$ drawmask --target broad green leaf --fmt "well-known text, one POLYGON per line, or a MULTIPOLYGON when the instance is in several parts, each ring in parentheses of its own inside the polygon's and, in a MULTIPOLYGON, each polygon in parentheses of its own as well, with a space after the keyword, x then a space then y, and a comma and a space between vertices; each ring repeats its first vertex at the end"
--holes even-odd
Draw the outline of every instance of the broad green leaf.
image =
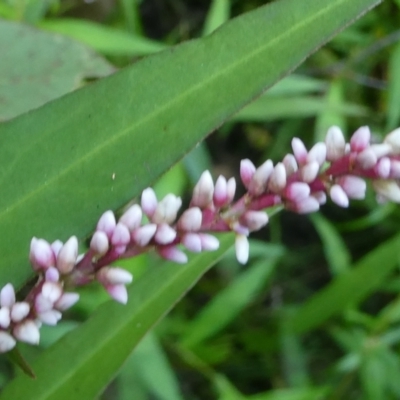
POLYGON ((350 254, 344 242, 333 225, 325 218, 319 214, 313 214, 311 219, 323 243, 323 248, 327 262, 328 262, 331 270, 331 273, 335 275, 347 272, 351 262, 350 254))
POLYGON ((279 258, 282 254, 282 250, 269 259, 260 260, 243 272, 238 275, 224 290, 220 291, 200 313, 189 323, 186 331, 182 339, 182 344, 188 347, 192 347, 201 342, 207 339, 222 329, 232 321, 254 298, 258 294, 273 271, 279 258))
POLYGON ((146 55, 163 50, 166 46, 163 44, 146 38, 107 26, 88 21, 75 19, 47 19, 41 22, 38 26, 47 30, 65 35, 91 47, 97 51, 106 55, 116 55, 139 56, 146 55))
POLYGON ((396 235, 369 253, 356 264, 353 269, 336 277, 333 281, 315 295, 303 305, 298 310, 291 320, 291 328, 294 332, 303 333, 310 331, 320 325, 332 316, 341 312, 351 305, 359 303, 375 290, 376 290, 399 263, 400 257, 400 235, 396 235))
POLYGON ((232 235, 224 235, 220 242, 220 249, 215 252, 206 253, 192 258, 187 265, 179 265, 171 263, 155 266, 129 288, 129 303, 124 306, 111 301, 101 306, 87 322, 64 337, 33 362, 32 367, 37 377, 36 381, 21 375, 11 382, 0 395, 0 399, 33 399, 37 400, 82 399, 92 399, 102 390, 145 334, 154 326, 195 283, 223 254, 233 243, 232 235))
POLYGON ((203 30, 203 34, 204 36, 209 34, 215 30, 229 19, 230 9, 230 0, 213 0, 207 15, 203 30))
POLYGON ((281 0, 252 11, 231 21, 212 34, 200 40, 191 41, 144 59, 113 75, 50 103, 35 111, 0 125, 0 190, 0 232, 5 232, 0 243, 0 284, 10 282, 19 287, 30 275, 27 256, 30 240, 33 235, 51 240, 64 239, 73 234, 83 237, 90 232, 101 212, 119 207, 138 194, 214 129, 243 106, 302 62, 305 57, 356 18, 378 3, 379 0, 306 0, 281 0))
MULTIPOLYGON (((115 69, 107 62, 88 48, 67 38, 41 31, 24 24, 0 20, 0 53, 7 56, 1 56, 0 69, 0 121, 8 119, 40 106, 81 86, 84 79, 107 76, 115 69)), ((0 162, 5 163, 9 159, 1 157, 0 162)))

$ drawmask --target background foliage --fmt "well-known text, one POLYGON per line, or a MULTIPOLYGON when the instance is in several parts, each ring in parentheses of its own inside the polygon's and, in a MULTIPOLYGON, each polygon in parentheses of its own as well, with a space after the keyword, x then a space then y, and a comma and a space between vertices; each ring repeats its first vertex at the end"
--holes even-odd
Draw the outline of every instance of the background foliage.
MULTIPOLYGON (((260 98, 241 110, 179 163, 176 159, 247 101, 241 99, 211 120, 214 97, 223 96, 224 81, 216 92, 204 90, 203 101, 210 95, 210 109, 199 107, 206 114, 197 134, 176 137, 169 145, 166 157, 154 160, 151 171, 143 159, 151 150, 165 152, 162 139, 146 144, 150 136, 135 138, 137 159, 115 171, 112 162, 122 154, 126 141, 103 152, 102 141, 112 130, 123 132, 127 123, 139 131, 144 127, 136 120, 145 107, 156 107, 172 93, 178 100, 181 88, 152 96, 155 104, 145 103, 140 111, 133 108, 149 87, 169 76, 168 67, 155 66, 153 75, 127 96, 123 78, 137 73, 130 69, 112 78, 117 90, 107 93, 107 84, 90 85, 74 97, 67 97, 6 123, 12 118, 125 66, 134 65, 141 57, 209 33, 230 18, 263 5, 264 1, 167 1, 101 0, 85 3, 74 1, 0 1, 0 49, 3 56, 0 62, 0 124, 1 183, 1 279, 21 285, 29 276, 24 249, 32 235, 48 235, 49 241, 78 232, 83 239, 91 231, 96 217, 106 207, 120 207, 169 167, 176 164, 155 186, 160 195, 171 192, 185 197, 202 170, 209 168, 216 175, 237 176, 240 159, 249 158, 258 163, 268 157, 278 162, 289 150, 292 136, 300 137, 310 145, 323 137, 328 126, 336 123, 349 135, 360 125, 370 125, 377 138, 400 124, 400 2, 388 0, 346 29, 260 98), (79 198, 92 170, 94 180, 81 214, 76 213, 76 204, 61 217, 53 208, 45 222, 39 216, 67 196, 79 198), (75 106, 76 119, 73 126, 57 118, 63 109, 75 106), (94 118, 87 137, 81 131, 89 108, 105 118, 94 118), (10 137, 19 130, 22 137, 9 148, 10 137), (42 153, 46 154, 42 164, 28 162, 42 153), (25 178, 14 179, 13 167, 24 172, 25 178), (66 181, 59 178, 65 170, 73 171, 66 181), (107 159, 111 170, 100 169, 103 159, 107 159), (66 126, 77 135, 63 137, 66 126), (90 100, 95 90, 102 101, 90 100), (46 49, 45 57, 38 56, 40 46, 46 49), (30 126, 35 114, 41 123, 30 126), (21 264, 13 273, 9 265, 21 264), (132 112, 126 116, 126 107, 132 105, 132 112), (115 200, 114 191, 124 195, 115 200), (114 172, 120 181, 112 182, 114 172), (109 124, 102 134, 102 124, 109 124)), ((38 375, 36 382, 24 376, 6 384, 17 372, 4 356, 1 360, 2 384, 6 387, 1 398, 63 398, 94 398, 101 389, 101 399, 169 400, 190 399, 396 399, 400 398, 400 348, 399 209, 391 204, 377 205, 372 192, 365 202, 354 202, 347 211, 328 204, 319 215, 308 217, 286 213, 274 215, 268 228, 252 238, 249 265, 240 268, 229 249, 231 237, 222 238, 222 250, 199 260, 195 256, 188 266, 160 265, 159 259, 152 255, 125 262, 138 280, 130 289, 131 301, 126 308, 109 302, 99 287, 82 290, 82 301, 60 325, 43 331, 40 349, 24 347, 20 349, 38 375), (216 260, 222 257, 215 268, 211 269, 165 319, 148 333, 115 376, 120 364, 146 332, 216 260), (92 343, 75 361, 73 349, 81 349, 86 342, 92 343), (108 360, 109 369, 95 370, 100 358, 108 360), (39 374, 51 375, 53 366, 58 374, 50 383, 39 374), (76 361, 72 377, 65 371, 76 361), (71 330, 58 345, 50 346, 71 330)), ((283 42, 276 47, 283 59, 296 58, 295 50, 283 42)), ((203 43, 218 43, 216 39, 194 43, 193 65, 203 43)), ((194 122, 181 116, 180 135, 194 122)), ((256 40, 243 44, 243 52, 260 44, 256 40)), ((218 32, 229 40, 234 28, 218 32)), ((307 30, 313 38, 320 33, 310 25, 307 30)), ((285 66, 277 78, 299 63, 285 66)), ((149 70, 153 59, 149 58, 142 70, 149 70)), ((155 122, 150 126, 155 132, 162 127, 155 122)), ((158 59, 168 63, 170 52, 158 59)), ((178 62, 170 67, 173 74, 179 66, 178 62)), ((246 85, 236 81, 238 90, 246 85)))

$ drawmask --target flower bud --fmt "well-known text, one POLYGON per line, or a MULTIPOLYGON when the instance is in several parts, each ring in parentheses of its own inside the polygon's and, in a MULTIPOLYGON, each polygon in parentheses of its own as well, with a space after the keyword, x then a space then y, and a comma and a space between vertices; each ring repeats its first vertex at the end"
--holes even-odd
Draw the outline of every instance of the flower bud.
POLYGON ((195 232, 199 230, 201 226, 202 222, 202 214, 201 210, 197 207, 192 207, 185 211, 180 218, 178 222, 178 229, 188 232, 195 232))
POLYGON ((246 264, 248 260, 249 254, 249 243, 247 237, 244 235, 240 234, 236 235, 235 243, 236 257, 239 263, 244 264, 246 264))
POLYGON ((59 252, 57 259, 57 269, 63 274, 67 274, 71 272, 75 267, 76 261, 78 254, 78 241, 76 237, 72 236, 63 246, 59 252))
POLYGON ((118 221, 122 223, 129 229, 127 230, 131 231, 139 227, 141 223, 142 217, 142 211, 139 205, 135 204, 130 207, 129 208, 121 217, 118 221))
POLYGON ((34 237, 31 242, 30 253, 30 261, 34 269, 37 271, 41 269, 46 269, 50 267, 55 265, 55 256, 51 247, 49 243, 42 239, 38 239, 34 237))
POLYGON ((335 184, 330 188, 330 192, 329 193, 332 200, 334 202, 341 207, 347 208, 349 205, 349 199, 347 195, 341 186, 337 184, 335 184))
POLYGON ((40 336, 39 329, 33 320, 26 320, 14 326, 13 332, 13 336, 20 341, 35 345, 39 344, 40 336))
POLYGON ((240 173, 241 179, 245 187, 247 188, 251 181, 256 170, 256 169, 253 163, 248 159, 242 159, 240 165, 240 173))
POLYGON ((367 148, 369 144, 371 135, 369 128, 370 127, 364 126, 356 130, 352 136, 350 140, 350 143, 351 151, 356 152, 360 152, 367 148))
POLYGON ((214 189, 214 185, 212 177, 209 171, 207 170, 202 173, 202 174, 198 182, 195 186, 193 192, 192 200, 191 204, 198 207, 202 208, 206 208, 211 202, 213 198, 214 189))
POLYGON ((345 150, 346 142, 343 134, 340 128, 336 126, 331 126, 328 130, 325 140, 326 146, 326 153, 327 151, 326 157, 328 161, 335 161, 339 159, 345 155, 345 150))
POLYGON ((96 231, 92 237, 90 244, 90 247, 92 251, 93 251, 95 255, 100 257, 107 253, 109 249, 109 240, 106 234, 102 231, 96 231))
POLYGON ((174 222, 176 218, 178 212, 182 204, 181 198, 176 196, 172 194, 168 194, 159 202, 154 213, 151 218, 152 222, 158 224, 165 223, 170 224, 174 222))
POLYGON ((98 230, 104 232, 110 239, 114 231, 116 224, 116 222, 115 217, 113 212, 109 210, 104 213, 103 214, 100 218, 97 224, 96 230, 98 230))
POLYGON ((150 218, 151 218, 155 211, 157 207, 158 202, 154 191, 152 188, 147 188, 142 192, 141 201, 141 206, 144 213, 150 218))
POLYGON ((15 347, 16 343, 15 339, 8 333, 3 331, 0 331, 0 353, 4 353, 9 351, 13 348, 15 347))
POLYGON ((177 246, 164 246, 157 249, 157 250, 160 256, 165 259, 178 263, 182 264, 187 263, 188 259, 187 255, 176 247, 177 246))
POLYGON ((0 304, 2 307, 6 307, 11 308, 15 302, 16 298, 15 297, 15 292, 12 284, 8 283, 1 289, 0 296, 0 304))

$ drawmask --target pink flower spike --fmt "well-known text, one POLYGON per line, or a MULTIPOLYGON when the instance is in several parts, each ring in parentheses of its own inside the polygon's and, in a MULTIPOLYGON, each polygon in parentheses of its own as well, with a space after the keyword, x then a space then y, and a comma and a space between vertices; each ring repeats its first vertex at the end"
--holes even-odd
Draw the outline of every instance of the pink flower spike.
POLYGON ((240 173, 241 179, 245 187, 248 188, 248 186, 251 181, 256 170, 256 169, 253 163, 248 159, 242 159, 240 165, 240 173))
POLYGON ((53 326, 57 325, 58 321, 62 318, 62 315, 60 311, 52 309, 48 311, 38 314, 38 317, 40 321, 47 325, 53 326))
POLYGON ((225 178, 221 175, 220 175, 217 180, 215 186, 214 194, 213 197, 214 203, 216 207, 220 207, 224 206, 227 202, 228 197, 227 188, 227 182, 225 178))
POLYGON ((371 135, 370 131, 368 126, 363 126, 356 130, 356 131, 352 136, 350 140, 350 145, 351 151, 356 152, 360 152, 367 148, 369 144, 371 135))
POLYGON ((59 252, 63 246, 63 242, 59 241, 61 240, 55 240, 51 245, 51 247, 56 258, 58 256, 59 252))
POLYGON ((64 292, 54 305, 55 308, 61 311, 67 310, 68 309, 78 302, 79 298, 79 294, 78 293, 70 292, 64 292))
POLYGON ((3 331, 0 331, 0 353, 4 353, 9 351, 13 348, 15 347, 16 343, 15 339, 8 333, 3 331))
POLYGON ((13 336, 20 341, 35 345, 39 344, 40 336, 39 330, 38 328, 33 320, 26 320, 21 323, 16 325, 13 330, 13 336))
POLYGON ((104 232, 110 239, 112 235, 116 225, 116 222, 115 217, 113 212, 109 210, 104 213, 103 214, 100 218, 97 224, 96 230, 99 230, 104 232))
POLYGON ((128 208, 128 210, 120 217, 119 222, 124 224, 128 229, 130 231, 131 231, 139 227, 141 223, 142 217, 142 211, 139 205, 135 204, 128 208))
POLYGON ((249 193, 256 196, 261 195, 265 190, 267 186, 268 180, 269 179, 274 167, 271 160, 267 160, 260 166, 256 170, 253 176, 251 181, 248 186, 249 193))
POLYGON ((181 198, 176 196, 172 194, 168 194, 159 202, 154 213, 151 218, 152 222, 158 224, 165 223, 170 224, 174 222, 176 218, 178 212, 182 204, 181 198))
POLYGON ((30 311, 30 305, 26 302, 16 302, 11 309, 11 320, 14 322, 19 322, 23 320, 23 319, 27 317, 30 311))
POLYGON ((359 153, 356 160, 357 160, 358 165, 363 169, 367 169, 371 168, 375 166, 378 160, 376 155, 373 150, 369 147, 359 153))
POLYGON ((326 156, 327 152, 326 144, 322 142, 317 142, 311 149, 308 153, 307 158, 307 163, 309 163, 315 161, 321 166, 326 160, 326 156))
POLYGON ((198 182, 195 186, 193 192, 192 200, 191 204, 194 206, 197 206, 201 208, 206 208, 211 202, 213 197, 214 189, 214 185, 212 177, 209 171, 207 170, 202 173, 202 174, 198 182))
POLYGON ((239 263, 244 264, 246 264, 248 260, 249 256, 249 243, 247 237, 244 235, 240 234, 236 235, 235 243, 236 257, 239 263))
POLYGON ((294 155, 296 159, 299 164, 303 164, 307 162, 307 157, 308 153, 306 148, 304 144, 301 139, 297 138, 293 138, 291 143, 294 155))
POLYGON ((219 247, 219 242, 217 238, 209 234, 205 234, 201 233, 200 235, 199 233, 200 241, 201 239, 202 250, 209 251, 214 251, 218 249, 219 247))
POLYGON ((30 253, 30 261, 34 269, 37 271, 41 269, 46 269, 51 266, 55 266, 55 257, 52 249, 49 243, 42 239, 38 239, 34 237, 31 242, 30 253))
POLYGON ((190 251, 193 252, 198 253, 202 251, 202 246, 201 239, 199 235, 195 233, 187 233, 183 235, 181 243, 190 251))
POLYGON ((307 183, 310 183, 314 181, 318 175, 320 166, 318 162, 317 161, 313 161, 311 162, 306 164, 301 168, 300 173, 302 180, 307 183))
POLYGON ((0 304, 2 307, 6 307, 11 308, 15 302, 16 298, 15 296, 15 292, 12 284, 8 283, 1 289, 0 296, 0 304))
POLYGON ((122 284, 126 285, 132 283, 133 277, 131 273, 124 269, 119 267, 103 267, 97 272, 96 277, 104 286, 122 284))
POLYGON ((277 163, 274 169, 271 174, 268 185, 268 187, 272 192, 279 193, 285 188, 287 182, 286 177, 286 170, 283 164, 284 163, 277 163))
POLYGON ((113 299, 120 303, 125 304, 127 303, 128 299, 128 295, 126 287, 122 284, 117 284, 115 285, 110 285, 104 288, 106 289, 106 290, 113 299))
POLYGON ((60 277, 59 271, 54 267, 51 267, 47 269, 45 273, 45 280, 48 281, 54 282, 58 282, 60 277))
POLYGON ((185 211, 180 218, 178 222, 178 229, 188 232, 194 232, 199 230, 201 226, 202 222, 202 214, 201 210, 197 207, 192 207, 185 211))
POLYGON ((52 282, 45 282, 42 287, 41 293, 43 297, 54 303, 60 298, 62 294, 62 290, 60 285, 56 283, 52 282))
POLYGON ((282 162, 285 167, 286 173, 286 174, 288 177, 290 176, 298 170, 298 167, 296 159, 292 154, 286 154, 282 162))
POLYGON ((380 159, 376 165, 375 164, 374 170, 380 178, 385 179, 389 177, 391 169, 391 162, 389 158, 388 157, 384 157, 380 159))
POLYGON ((400 189, 396 181, 392 180, 389 180, 377 179, 372 181, 372 185, 375 191, 379 194, 383 196, 384 198, 397 203, 400 203, 400 189))
POLYGON ((178 263, 182 264, 187 263, 188 259, 187 255, 176 247, 177 246, 166 246, 162 247, 157 249, 157 250, 161 257, 168 260, 178 263))
POLYGON ((109 249, 109 240, 107 235, 102 231, 96 231, 92 237, 90 244, 90 248, 96 256, 100 257, 107 253, 109 249))
POLYGON ((119 222, 116 226, 111 238, 111 242, 113 246, 125 246, 129 244, 131 237, 130 238, 130 233, 128 229, 124 224, 119 222))
POLYGON ((293 182, 287 186, 284 195, 287 199, 292 201, 295 202, 300 201, 309 197, 310 193, 310 188, 308 184, 301 182, 293 182))
POLYGON ((137 245, 141 247, 143 247, 147 246, 154 236, 156 232, 157 228, 157 224, 147 224, 135 230, 132 234, 132 238, 137 245))
POLYGON ((236 181, 234 177, 231 177, 227 182, 227 204, 228 204, 232 202, 235 196, 236 188, 236 181))
POLYGON ((151 188, 147 188, 142 192, 141 201, 141 206, 144 213, 150 218, 151 218, 155 211, 158 203, 156 195, 153 189, 151 188))
POLYGON ((63 246, 60 251, 57 258, 56 264, 59 271, 63 274, 67 274, 71 272, 75 266, 78 254, 78 241, 76 237, 72 236, 63 246))
POLYGON ((337 204, 338 206, 346 208, 349 206, 349 199, 347 195, 341 186, 337 184, 334 184, 330 189, 329 194, 333 202, 337 204))
POLYGON ((345 155, 345 151, 346 143, 344 136, 340 128, 336 126, 333 126, 328 129, 325 140, 326 146, 326 159, 331 162, 339 159, 345 155))
POLYGON ((384 142, 390 145, 391 147, 391 153, 394 154, 400 154, 400 128, 397 128, 391 132, 385 137, 384 142))
POLYGON ((315 198, 311 196, 296 202, 288 207, 291 209, 296 212, 300 214, 306 214, 318 211, 320 206, 319 201, 315 198))
MULTIPOLYGON (((8 307, 3 307, 1 308, 0 309, 0 327, 4 329, 7 329, 9 326, 11 321, 10 310, 8 307)), ((0 331, 1 333, 1 329, 0 331)))
POLYGON ((349 198, 354 199, 364 199, 366 190, 366 182, 362 178, 355 176, 347 175, 337 179, 337 183, 341 186, 349 198))
POLYGON ((177 234, 176 231, 167 224, 163 224, 159 225, 155 234, 154 238, 157 243, 163 245, 169 244, 175 240, 177 234))
POLYGON ((268 224, 268 215, 263 211, 248 211, 242 216, 241 221, 250 231, 251 232, 260 230, 263 227, 268 224))

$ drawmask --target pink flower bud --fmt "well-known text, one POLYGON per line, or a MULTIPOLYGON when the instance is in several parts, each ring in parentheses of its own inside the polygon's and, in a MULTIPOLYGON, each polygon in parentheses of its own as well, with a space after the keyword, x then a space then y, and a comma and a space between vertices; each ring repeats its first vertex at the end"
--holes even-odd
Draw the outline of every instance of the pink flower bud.
POLYGON ((327 151, 325 143, 321 142, 317 142, 311 149, 308 153, 307 158, 307 163, 309 163, 315 161, 321 166, 326 160, 326 157, 327 151))
POLYGON ((129 244, 131 238, 130 233, 127 227, 122 223, 118 223, 116 226, 111 238, 111 241, 112 245, 117 246, 125 246, 129 244))
POLYGON ((0 353, 4 353, 9 351, 13 348, 15 347, 16 343, 15 339, 8 333, 3 331, 0 331, 0 353))
POLYGON ((131 231, 139 227, 141 223, 142 217, 142 211, 139 205, 135 204, 130 207, 129 208, 121 217, 118 221, 122 223, 129 229, 127 230, 131 231))
POLYGON ((391 151, 391 147, 389 144, 385 143, 380 143, 382 144, 373 144, 369 147, 375 154, 377 158, 380 158, 389 155, 391 151))
POLYGON ((193 195, 191 204, 201 208, 205 208, 211 203, 213 196, 214 189, 214 185, 212 177, 209 171, 207 170, 202 173, 202 174, 198 182, 195 186, 193 191, 193 195))
POLYGON ((209 251, 214 251, 218 249, 219 247, 219 242, 217 238, 209 234, 202 233, 200 234, 199 235, 201 241, 202 249, 202 250, 209 251))
POLYGON ((302 180, 307 183, 310 183, 314 181, 318 175, 320 166, 318 162, 317 161, 313 161, 311 162, 306 164, 301 168, 300 173, 302 180))
POLYGON ((34 237, 31 242, 30 253, 30 261, 34 269, 37 271, 41 269, 46 269, 51 266, 55 266, 55 256, 51 247, 49 243, 42 239, 38 239, 34 237))
POLYGON ((267 186, 268 180, 273 170, 273 164, 271 160, 266 160, 261 166, 257 168, 253 176, 251 181, 248 186, 249 193, 253 195, 257 196, 263 193, 267 186))
POLYGON ((131 273, 122 268, 116 267, 103 267, 97 272, 96 276, 97 280, 103 284, 104 286, 122 284, 130 284, 133 278, 131 273))
POLYGON ((166 224, 163 224, 159 225, 155 234, 154 238, 157 243, 163 245, 169 244, 173 241, 175 240, 176 236, 177 235, 175 230, 168 225, 166 224))
POLYGON ((357 129, 357 130, 352 136, 350 140, 350 143, 351 151, 356 152, 360 152, 367 148, 369 144, 371 135, 369 128, 370 127, 364 126, 357 129))
POLYGON ((380 159, 376 165, 375 164, 374 170, 379 177, 383 179, 385 179, 389 177, 391 169, 391 162, 389 158, 385 157, 384 157, 380 159))
POLYGON ((292 154, 286 154, 282 162, 285 167, 287 177, 288 176, 290 176, 298 170, 298 167, 296 159, 292 154))
POLYGON ((102 256, 108 252, 109 248, 109 240, 106 234, 102 231, 96 231, 92 237, 90 244, 90 247, 96 256, 102 256))
POLYGON ((150 218, 151 218, 155 211, 157 207, 158 202, 154 191, 152 188, 147 188, 142 192, 141 201, 141 206, 144 213, 150 218))
POLYGON ((54 267, 51 267, 47 269, 45 273, 45 280, 48 281, 54 282, 58 282, 60 277, 59 271, 54 267))
POLYGON ((236 257, 239 263, 244 264, 246 264, 248 260, 249 254, 249 243, 247 237, 244 235, 240 234, 236 235, 235 243, 236 257))
POLYGON ((390 145, 391 147, 391 154, 400 154, 400 128, 397 128, 391 132, 385 137, 384 142, 390 145))
POLYGON ((182 264, 187 263, 188 259, 186 254, 180 250, 175 246, 164 246, 157 249, 157 250, 160 256, 165 259, 178 263, 182 264))
POLYGON ((55 240, 51 245, 51 247, 56 258, 58 256, 59 252, 61 249, 64 243, 59 240, 55 240))
POLYGON ((6 307, 11 308, 15 302, 16 298, 15 297, 15 292, 12 284, 8 283, 1 289, 0 296, 0 303, 2 307, 6 307))
POLYGON ((154 223, 158 224, 165 223, 170 224, 174 222, 176 218, 178 212, 182 204, 181 198, 176 196, 172 194, 168 194, 159 202, 153 215, 151 219, 154 223))
MULTIPOLYGON (((11 321, 10 310, 8 307, 2 307, 0 310, 0 327, 4 329, 7 329, 9 326, 11 321)), ((1 333, 1 329, 0 331, 1 333)))
POLYGON ((54 302, 50 300, 50 299, 46 297, 41 293, 40 293, 36 296, 35 301, 35 309, 36 313, 42 313, 50 310, 53 308, 54 302))
POLYGON ((291 143, 293 152, 296 159, 298 163, 302 165, 303 164, 307 162, 307 157, 308 153, 306 148, 304 144, 301 139, 297 138, 293 138, 291 143))
POLYGON ((54 303, 60 298, 62 294, 62 290, 60 285, 56 283, 52 282, 45 282, 42 287, 41 293, 43 297, 54 303))
POLYGON ((13 332, 13 336, 20 341, 35 345, 39 343, 40 335, 39 330, 34 321, 30 320, 26 320, 14 326, 13 332))
POLYGON ((157 229, 157 225, 155 224, 148 224, 139 228, 132 232, 132 238, 137 245, 141 247, 143 247, 147 246, 152 239, 157 229))
POLYGON ((227 204, 230 204, 233 200, 235 196, 236 188, 236 181, 234 177, 231 177, 227 182, 227 204))
POLYGON ((366 183, 363 179, 356 176, 347 175, 337 179, 337 183, 341 186, 349 198, 354 199, 364 199, 366 190, 366 183))
POLYGON ((390 176, 391 178, 400 179, 400 161, 396 160, 391 160, 391 165, 390 176))
POLYGON ((242 216, 241 221, 251 232, 260 230, 263 227, 268 224, 268 215, 263 211, 248 211, 242 216))
POLYGON ((329 193, 332 200, 334 202, 341 207, 347 208, 349 205, 349 199, 347 195, 341 186, 337 184, 334 184, 330 189, 329 193))
POLYGON ((113 212, 109 210, 104 213, 103 214, 98 221, 96 229, 105 233, 109 237, 107 238, 111 238, 112 235, 116 225, 116 222, 115 217, 113 212))
POLYGON ((67 310, 68 309, 74 305, 79 299, 79 295, 78 293, 68 292, 64 292, 54 305, 55 308, 61 311, 67 310))
POLYGON ((63 246, 59 252, 57 259, 56 265, 58 270, 63 274, 67 274, 71 272, 75 267, 76 261, 78 254, 78 241, 76 237, 72 236, 63 246))
POLYGON ((300 214, 306 214, 314 212, 319 210, 320 205, 318 200, 311 196, 296 202, 288 205, 288 208, 300 214))
POLYGON ((216 207, 220 207, 224 206, 227 202, 228 197, 227 188, 227 182, 225 178, 221 175, 220 175, 217 180, 215 186, 215 188, 213 198, 214 204, 216 207))
POLYGON ((118 284, 114 285, 110 285, 106 287, 105 288, 111 297, 118 302, 124 304, 126 304, 128 300, 128 295, 126 287, 122 284, 118 284))
POLYGON ((256 170, 256 169, 253 163, 248 159, 243 159, 245 160, 241 160, 240 167, 240 173, 241 179, 245 187, 247 188, 251 181, 256 170))
POLYGON ((326 204, 327 200, 327 196, 326 196, 325 192, 321 191, 316 191, 318 192, 313 192, 311 195, 311 197, 315 198, 318 201, 319 205, 323 205, 326 204))
POLYGON ((19 322, 23 320, 23 319, 27 317, 30 311, 30 305, 26 302, 17 302, 12 306, 10 316, 11 314, 11 320, 14 322, 19 322))
POLYGON ((53 326, 57 325, 58 321, 62 318, 62 315, 60 311, 53 309, 48 311, 38 314, 38 317, 40 321, 47 325, 53 326))
POLYGON ((293 182, 287 186, 285 190, 284 195, 286 198, 294 202, 300 201, 309 197, 310 193, 310 188, 308 184, 301 182, 293 182))
POLYGON ((272 192, 279 193, 285 188, 287 182, 286 179, 286 170, 283 164, 284 163, 277 163, 274 169, 271 174, 268 185, 268 187, 272 192))
POLYGON ((197 253, 202 251, 202 246, 201 239, 199 235, 195 233, 187 233, 182 236, 182 244, 190 251, 195 252, 197 253))
POLYGON ((202 222, 202 214, 201 210, 197 207, 192 207, 185 211, 180 218, 178 222, 178 229, 188 232, 195 232, 199 230, 201 226, 202 222))
POLYGON ((335 161, 339 159, 345 155, 345 150, 346 142, 343 134, 340 128, 336 126, 331 126, 328 130, 325 140, 327 153, 326 157, 328 161, 335 161))
POLYGON ((372 181, 372 183, 373 187, 376 192, 384 197, 384 198, 397 203, 400 203, 400 189, 396 181, 391 180, 387 180, 377 179, 372 181))
POLYGON ((375 166, 378 160, 376 155, 374 151, 369 147, 357 154, 357 159, 356 159, 359 166, 363 169, 367 169, 371 168, 375 166))

